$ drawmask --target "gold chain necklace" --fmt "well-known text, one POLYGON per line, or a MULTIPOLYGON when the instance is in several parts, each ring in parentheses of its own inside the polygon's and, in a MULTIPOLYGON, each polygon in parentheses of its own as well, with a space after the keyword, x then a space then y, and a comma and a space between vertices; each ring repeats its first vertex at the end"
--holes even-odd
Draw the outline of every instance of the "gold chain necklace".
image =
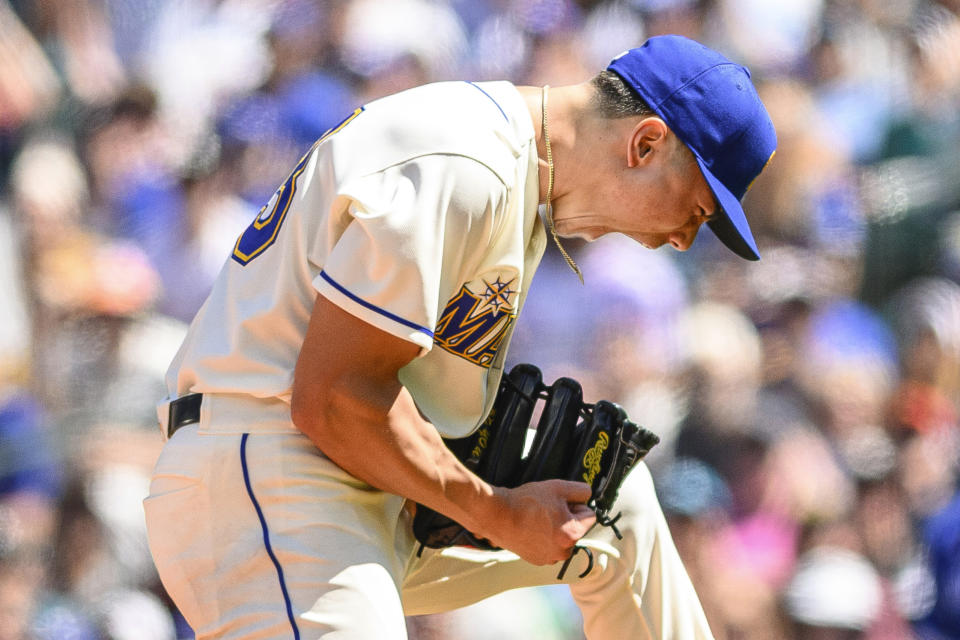
POLYGON ((548 171, 548 184, 546 198, 546 217, 551 235, 566 262, 578 277, 581 284, 585 283, 580 269, 561 244, 554 225, 552 206, 551 202, 554 184, 554 168, 551 145, 547 125, 547 106, 549 85, 544 85, 542 89, 542 129, 547 157, 548 171))

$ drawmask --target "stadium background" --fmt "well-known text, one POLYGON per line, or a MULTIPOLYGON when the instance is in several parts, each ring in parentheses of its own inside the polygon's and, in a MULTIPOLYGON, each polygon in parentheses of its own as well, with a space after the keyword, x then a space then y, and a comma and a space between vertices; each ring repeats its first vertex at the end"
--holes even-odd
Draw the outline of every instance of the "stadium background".
MULTIPOLYGON (((614 238, 572 248, 587 278, 585 288, 550 249, 520 322, 509 360, 537 362, 550 379, 565 374, 583 380, 589 398, 613 397, 664 440, 648 459, 678 544, 719 639, 823 638, 960 638, 960 592, 955 545, 960 353, 960 4, 954 0, 326 0, 0 0, 0 639, 160 640, 192 637, 158 586, 146 546, 140 505, 160 443, 153 406, 163 394, 162 373, 234 240, 312 141, 360 103, 416 84, 453 78, 558 85, 586 80, 615 54, 658 33, 681 33, 698 39, 748 65, 779 131, 780 150, 746 202, 764 259, 755 265, 734 259, 706 232, 688 253, 650 252, 614 238)), ((409 621, 413 639, 581 639, 576 610, 561 587, 511 593, 456 614, 409 621)))

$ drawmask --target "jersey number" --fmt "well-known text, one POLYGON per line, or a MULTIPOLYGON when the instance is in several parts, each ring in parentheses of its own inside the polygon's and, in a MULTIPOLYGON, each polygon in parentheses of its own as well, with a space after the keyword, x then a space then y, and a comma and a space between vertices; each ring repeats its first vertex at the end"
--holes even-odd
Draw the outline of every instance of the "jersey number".
MULTIPOLYGON (((304 170, 313 148, 298 163, 291 174, 277 190, 268 203, 261 208, 257 216, 238 238, 232 254, 232 259, 242 265, 246 265, 274 243, 287 213, 297 188, 297 180, 304 170)), ((364 110, 361 106, 340 123, 325 133, 317 142, 314 147, 341 129, 364 110)))

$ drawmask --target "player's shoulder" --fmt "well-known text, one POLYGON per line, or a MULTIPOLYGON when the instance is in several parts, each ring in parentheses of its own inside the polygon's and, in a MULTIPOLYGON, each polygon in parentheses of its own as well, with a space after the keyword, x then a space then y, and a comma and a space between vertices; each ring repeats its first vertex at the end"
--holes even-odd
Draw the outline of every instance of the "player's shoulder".
MULTIPOLYGON (((519 93, 511 83, 505 81, 483 82, 459 81, 444 81, 418 86, 370 102, 365 108, 373 110, 391 110, 391 117, 398 118, 397 110, 410 117, 431 116, 426 122, 438 129, 448 126, 461 126, 467 122, 493 127, 508 127, 523 116, 529 119, 519 93)), ((461 134, 468 133, 461 129, 461 134)))
POLYGON ((401 106, 440 117, 432 123, 438 127, 446 124, 461 125, 465 122, 475 122, 494 127, 509 126, 522 117, 529 119, 522 98, 514 85, 505 81, 480 82, 464 81, 448 81, 427 84, 400 92, 371 103, 388 107, 401 106))
POLYGON ((533 139, 533 127, 523 99, 510 82, 491 82, 479 83, 452 81, 424 85, 370 102, 338 139, 339 161, 381 168, 430 154, 466 157, 485 167, 507 185, 515 179, 517 163, 525 162, 527 150, 533 139))

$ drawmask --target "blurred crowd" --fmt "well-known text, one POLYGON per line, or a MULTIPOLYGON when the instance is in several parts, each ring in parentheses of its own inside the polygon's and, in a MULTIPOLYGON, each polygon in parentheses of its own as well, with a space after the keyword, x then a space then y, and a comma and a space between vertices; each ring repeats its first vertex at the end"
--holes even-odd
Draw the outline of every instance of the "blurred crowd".
MULTIPOLYGON (((663 440, 648 458, 671 529, 718 639, 798 639, 940 640, 960 637, 960 499, 958 492, 960 384, 960 0, 0 0, 0 590, 0 640, 168 640, 193 637, 157 581, 147 549, 140 503, 161 444, 153 405, 164 393, 162 374, 237 237, 315 138, 363 102, 429 81, 461 79, 559 85, 587 80, 619 52, 661 32, 689 35, 748 65, 779 132, 779 151, 745 201, 763 258, 758 264, 737 260, 705 231, 689 252, 647 251, 617 236, 570 248, 585 272, 585 288, 549 248, 520 319, 507 363, 535 362, 549 380, 565 375, 582 381, 587 399, 614 399, 663 440)), ((511 593, 451 614, 408 619, 411 639, 582 639, 577 612, 563 587, 511 593)))

